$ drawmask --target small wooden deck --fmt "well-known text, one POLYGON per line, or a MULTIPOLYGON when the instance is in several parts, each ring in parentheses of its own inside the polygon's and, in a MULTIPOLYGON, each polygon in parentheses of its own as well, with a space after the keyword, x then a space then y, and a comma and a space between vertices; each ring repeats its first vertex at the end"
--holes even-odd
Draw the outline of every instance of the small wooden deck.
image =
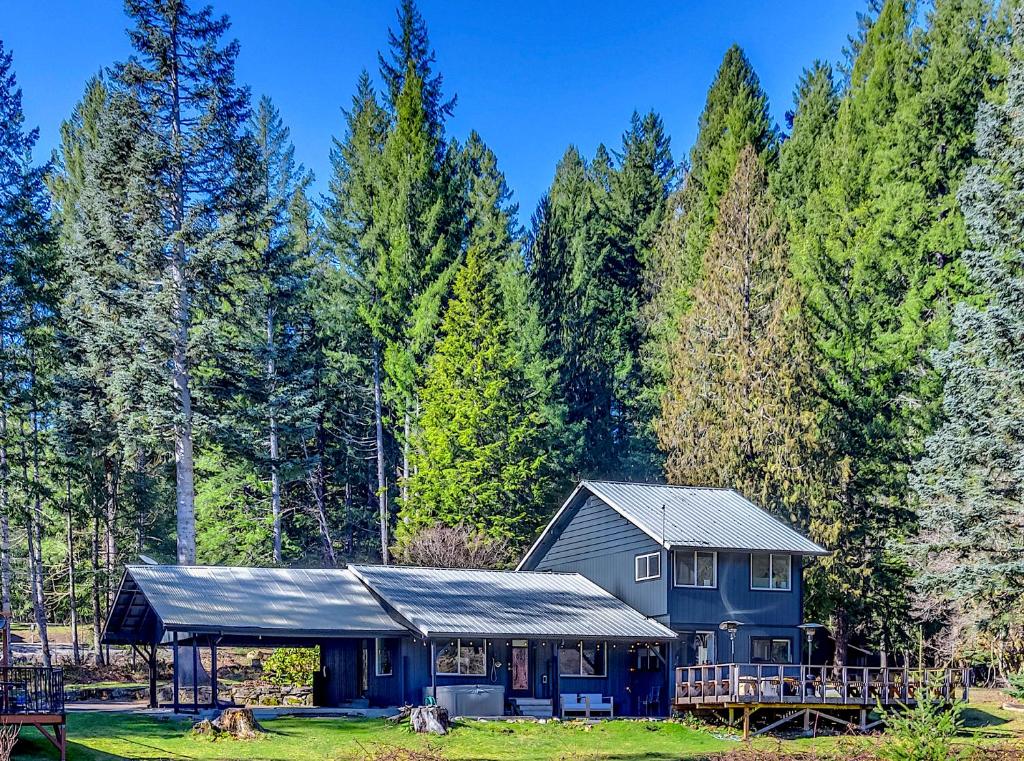
POLYGON ((0 725, 33 726, 54 745, 62 761, 66 758, 66 719, 63 671, 59 668, 49 668, 17 666, 0 666, 0 725))
POLYGON ((750 734, 750 716, 761 710, 782 716, 754 734, 760 734, 802 716, 806 727, 812 717, 867 730, 879 723, 867 723, 868 712, 877 707, 907 707, 923 700, 945 704, 969 699, 969 674, 967 669, 925 669, 862 667, 843 667, 736 663, 676 668, 673 705, 679 711, 726 710, 732 724, 737 710, 741 710, 745 736, 750 734), (856 722, 849 719, 851 709, 860 715, 856 722))

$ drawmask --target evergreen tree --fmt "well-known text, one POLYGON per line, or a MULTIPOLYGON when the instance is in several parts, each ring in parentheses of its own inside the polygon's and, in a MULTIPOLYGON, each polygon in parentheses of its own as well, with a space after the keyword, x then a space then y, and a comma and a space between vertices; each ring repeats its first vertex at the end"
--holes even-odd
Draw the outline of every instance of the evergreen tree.
POLYGON ((468 204, 469 236, 465 262, 460 269, 441 324, 437 345, 426 365, 421 393, 422 408, 412 456, 413 474, 400 515, 398 538, 401 547, 420 531, 439 522, 453 526, 468 523, 492 536, 524 543, 544 519, 544 508, 551 487, 552 429, 546 382, 529 368, 541 360, 526 355, 529 348, 514 326, 530 319, 529 312, 512 311, 526 306, 505 292, 512 274, 505 268, 521 256, 514 228, 514 208, 509 205, 510 194, 492 153, 473 132, 464 152, 469 173, 468 204))
POLYGON ((1024 341, 1024 293, 1021 286, 1024 269, 1024 153, 1020 150, 1024 141, 1024 16, 1018 15, 1014 24, 1014 43, 1004 101, 983 103, 978 111, 976 148, 980 159, 969 171, 959 195, 974 249, 965 251, 962 260, 973 282, 987 295, 984 306, 961 301, 952 313, 953 340, 936 362, 945 379, 943 402, 944 421, 925 442, 925 454, 915 467, 914 488, 921 499, 922 589, 942 602, 942 614, 956 616, 991 637, 1001 639, 1021 630, 1024 599, 1024 543, 1020 529, 1024 518, 1024 341))
POLYGON ((650 298, 645 313, 647 345, 645 350, 651 381, 658 390, 665 384, 669 371, 668 348, 674 343, 680 322, 690 303, 690 291, 701 275, 702 264, 721 200, 742 149, 750 144, 768 165, 773 163, 777 148, 776 132, 769 117, 767 98, 744 52, 735 44, 726 53, 709 90, 704 108, 698 123, 698 136, 690 152, 688 172, 679 191, 672 198, 647 271, 650 298))
MULTIPOLYGON (((310 426, 315 411, 309 407, 304 391, 308 388, 308 368, 298 352, 306 316, 303 291, 308 281, 309 258, 292 231, 291 206, 312 180, 310 174, 296 162, 288 130, 269 97, 261 99, 249 125, 256 153, 253 180, 259 184, 257 195, 263 202, 249 223, 255 231, 255 245, 248 257, 251 263, 246 270, 226 283, 234 292, 228 302, 231 315, 214 322, 215 334, 208 340, 216 346, 217 359, 198 370, 200 386, 221 397, 216 437, 227 455, 246 458, 257 472, 267 472, 269 482, 271 557, 274 563, 282 563, 282 504, 288 483, 302 478, 300 439, 310 426)), ((264 509, 250 515, 251 520, 266 522, 264 509)))
POLYGON ((389 29, 388 38, 390 58, 382 52, 378 54, 379 66, 385 85, 386 102, 392 115, 397 113, 399 99, 404 88, 410 67, 421 82, 423 106, 432 137, 440 148, 443 144, 444 120, 453 114, 457 98, 444 99, 442 74, 432 71, 437 57, 430 45, 426 23, 413 0, 402 0, 397 12, 398 32, 389 29))
POLYGON ((166 224, 160 247, 166 258, 166 285, 170 298, 170 381, 175 394, 173 425, 175 446, 178 561, 185 564, 195 563, 193 368, 196 362, 195 322, 206 298, 214 295, 239 252, 248 249, 246 224, 252 204, 260 205, 258 186, 249 181, 253 151, 240 132, 249 115, 248 92, 234 83, 234 69, 238 42, 221 43, 229 24, 227 17, 215 18, 209 7, 194 12, 183 0, 127 0, 126 9, 134 24, 128 33, 136 54, 114 69, 115 86, 134 94, 146 115, 146 133, 154 137, 166 169, 137 180, 158 185, 166 224))
POLYGON ((370 378, 371 437, 373 444, 375 473, 371 490, 375 501, 382 559, 388 560, 388 536, 389 522, 387 465, 390 440, 384 425, 383 362, 384 347, 379 327, 375 332, 381 288, 378 282, 379 232, 377 207, 381 177, 381 161, 388 128, 387 114, 379 104, 367 72, 362 71, 350 110, 345 112, 346 132, 342 140, 335 139, 331 156, 333 172, 326 214, 327 234, 339 263, 339 270, 328 299, 333 314, 354 326, 358 323, 362 329, 345 330, 346 344, 352 352, 348 357, 355 362, 361 354, 360 347, 365 345, 367 361, 363 370, 370 378))
MULTIPOLYGON (((896 623, 904 618, 906 566, 886 542, 904 535, 913 521, 906 475, 934 413, 938 385, 927 359, 930 349, 945 343, 948 304, 963 297, 967 286, 954 256, 964 231, 952 195, 969 160, 969 122, 962 113, 973 111, 990 75, 988 9, 978 2, 937 3, 924 30, 912 35, 909 4, 896 0, 885 3, 858 43, 848 89, 839 108, 832 136, 807 156, 823 158, 821 174, 801 213, 791 214, 794 269, 803 284, 823 399, 822 427, 829 462, 821 467, 836 477, 835 495, 812 520, 812 534, 835 552, 821 562, 809 585, 814 609, 833 616, 840 662, 851 633, 871 637, 886 651, 903 635, 896 623)), ((807 192, 798 180, 795 193, 807 192)), ((794 153, 792 166, 803 158, 794 153)))
POLYGON ((44 182, 46 166, 33 166, 31 153, 39 135, 37 130, 25 131, 21 91, 17 86, 11 55, 0 43, 0 540, 3 604, 9 611, 12 596, 10 518, 19 517, 27 535, 28 589, 33 615, 41 637, 43 665, 50 666, 45 590, 46 578, 42 546, 45 505, 50 494, 42 460, 49 439, 51 378, 55 357, 52 339, 54 284, 54 246, 44 182))
POLYGON ((790 520, 804 520, 804 506, 820 492, 812 462, 817 439, 808 387, 811 375, 795 284, 789 273, 783 228, 767 186, 767 177, 753 146, 740 153, 731 184, 722 199, 704 264, 705 275, 693 289, 692 305, 680 325, 678 342, 670 348, 672 373, 667 386, 658 427, 659 440, 667 455, 666 474, 671 483, 731 487, 790 520))

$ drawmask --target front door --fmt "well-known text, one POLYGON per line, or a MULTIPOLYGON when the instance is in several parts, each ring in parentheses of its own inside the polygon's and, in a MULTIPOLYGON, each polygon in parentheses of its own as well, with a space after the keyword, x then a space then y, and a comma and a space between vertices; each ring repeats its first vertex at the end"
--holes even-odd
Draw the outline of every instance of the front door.
POLYGON ((530 682, 530 648, 527 640, 512 640, 510 655, 510 695, 522 697, 531 695, 530 682))

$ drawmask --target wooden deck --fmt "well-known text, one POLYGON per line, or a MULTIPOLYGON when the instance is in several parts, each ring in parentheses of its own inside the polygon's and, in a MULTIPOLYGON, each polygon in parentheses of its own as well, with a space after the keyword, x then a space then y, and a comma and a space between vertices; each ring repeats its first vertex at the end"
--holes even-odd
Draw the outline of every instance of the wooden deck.
POLYGON ((845 706, 910 705, 923 698, 938 702, 967 701, 969 681, 967 669, 916 669, 900 668, 808 666, 764 664, 719 664, 677 668, 673 701, 677 707, 706 705, 719 706, 740 706, 748 704, 845 706))
POLYGON ((66 718, 63 674, 62 669, 18 666, 0 666, 0 725, 33 726, 54 745, 62 761, 66 758, 66 718))
POLYGON ((807 729, 812 719, 820 719, 864 731, 878 725, 881 721, 867 722, 870 711, 880 705, 884 707, 908 707, 922 700, 946 704, 969 699, 969 673, 967 669, 929 669, 811 666, 738 663, 676 668, 674 707, 680 711, 727 711, 727 723, 734 724, 741 720, 745 738, 751 734, 750 719, 756 711, 770 716, 769 723, 753 734, 761 734, 801 717, 807 729))

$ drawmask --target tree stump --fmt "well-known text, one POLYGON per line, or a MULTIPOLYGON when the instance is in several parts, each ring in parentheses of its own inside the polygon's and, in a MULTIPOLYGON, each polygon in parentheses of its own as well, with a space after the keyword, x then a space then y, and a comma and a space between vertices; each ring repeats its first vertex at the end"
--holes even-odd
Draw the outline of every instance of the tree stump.
POLYGON ((410 724, 413 730, 418 733, 427 733, 439 735, 444 735, 448 733, 450 726, 449 714, 446 708, 434 705, 414 707, 410 715, 410 724))
POLYGON ((266 734, 266 730, 257 722, 251 709, 245 708, 227 708, 222 711, 220 715, 212 724, 222 732, 229 734, 236 739, 255 739, 266 734))

